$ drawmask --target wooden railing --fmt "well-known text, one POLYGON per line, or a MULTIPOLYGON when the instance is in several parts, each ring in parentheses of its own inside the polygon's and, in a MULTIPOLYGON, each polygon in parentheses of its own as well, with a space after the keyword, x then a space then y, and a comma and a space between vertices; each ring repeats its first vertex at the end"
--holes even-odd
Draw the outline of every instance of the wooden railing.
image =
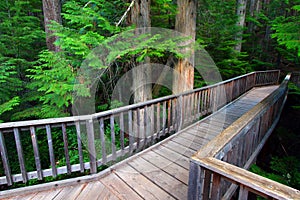
POLYGON ((177 95, 172 95, 103 112, 90 115, 60 118, 4 123, 0 124, 0 150, 3 169, 0 168, 0 185, 3 184, 11 185, 15 182, 26 182, 31 179, 35 179, 42 180, 46 177, 55 177, 61 174, 71 174, 77 172, 84 172, 92 174, 96 173, 100 167, 129 156, 142 149, 154 143, 157 138, 175 132, 197 120, 201 117, 213 112, 257 85, 265 85, 277 83, 278 79, 269 77, 279 77, 279 70, 264 72, 254 72, 225 81, 209 86, 197 89, 177 95), (58 139, 63 140, 64 163, 58 163, 55 148, 58 139), (77 143, 76 148, 78 152, 75 160, 70 154, 70 134, 77 139, 71 143, 77 143), (18 160, 19 170, 12 170, 10 163, 12 158, 16 163, 18 160), (35 161, 35 170, 28 170, 26 163, 35 161), (17 153, 7 152, 7 145, 14 145, 17 153), (28 155, 28 149, 31 149, 32 161, 25 160, 24 153, 28 155), (47 138, 47 144, 42 144, 38 139, 42 137, 47 138), (48 150, 47 155, 41 155, 41 148, 48 150), (22 142, 25 137, 30 143, 23 144, 22 142), (138 126, 134 121, 144 124, 144 126, 138 126), (23 149, 25 144, 27 152, 23 149))
POLYGON ((215 200, 224 199, 230 199, 239 186, 239 200, 247 200, 249 191, 268 199, 300 199, 300 192, 294 189, 254 174, 246 170, 252 164, 279 120, 280 114, 286 100, 287 92, 287 85, 291 75, 287 75, 285 79, 282 83, 279 88, 248 112, 232 124, 219 135, 191 157, 190 165, 189 184, 188 199, 211 199, 215 200))

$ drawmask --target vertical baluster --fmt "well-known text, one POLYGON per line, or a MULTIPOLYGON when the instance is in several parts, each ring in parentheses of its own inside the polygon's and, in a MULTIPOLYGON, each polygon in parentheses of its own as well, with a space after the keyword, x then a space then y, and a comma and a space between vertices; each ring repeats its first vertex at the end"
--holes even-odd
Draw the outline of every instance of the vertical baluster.
POLYGON ((75 124, 77 137, 78 151, 79 156, 80 168, 80 172, 82 172, 83 173, 85 169, 84 166, 83 151, 82 147, 81 134, 80 125, 80 121, 76 121, 75 124))
POLYGON ((51 129, 50 125, 46 125, 46 131, 47 135, 48 145, 50 160, 52 171, 52 176, 55 177, 57 176, 57 172, 55 158, 53 147, 53 143, 52 138, 51 129))
POLYGON ((18 157, 19 162, 20 166, 21 173, 22 175, 23 181, 25 184, 28 180, 27 173, 25 166, 23 151, 21 143, 20 135, 19 130, 18 128, 14 128, 14 133, 16 145, 18 157))
POLYGON ((157 112, 156 121, 157 125, 156 123, 157 127, 157 138, 161 137, 160 136, 160 103, 157 103, 157 112))
POLYGON ((239 195, 238 200, 247 200, 248 198, 248 190, 242 185, 240 185, 239 195))
POLYGON ((205 173, 204 176, 203 191, 203 199, 209 199, 211 188, 211 179, 212 175, 211 171, 205 170, 204 173, 205 173))
POLYGON ((143 119, 143 124, 142 128, 143 126, 143 132, 142 130, 144 139, 143 150, 146 146, 148 141, 148 135, 149 131, 147 127, 148 127, 147 121, 148 115, 147 117, 148 113, 148 111, 147 113, 148 109, 146 105, 143 109, 144 110, 143 114, 144 112, 143 119))
POLYGON ((177 130, 176 123, 176 109, 177 103, 176 102, 176 98, 174 98, 172 102, 172 123, 173 131, 176 131, 177 130))
POLYGON ((195 92, 191 94, 191 113, 190 114, 191 118, 191 122, 193 122, 195 118, 195 104, 194 106, 195 98, 195 92))
POLYGON ((124 115, 122 111, 120 114, 120 137, 121 151, 121 155, 124 156, 124 150, 125 146, 124 141, 125 137, 124 139, 124 115))
POLYGON ((217 200, 221 199, 220 196, 221 198, 221 193, 220 191, 221 187, 220 182, 221 184, 221 176, 218 174, 214 173, 213 176, 212 188, 211 195, 211 199, 213 200, 217 200))
POLYGON ((134 127, 134 129, 137 140, 137 149, 140 149, 140 141, 141 137, 140 130, 140 108, 137 108, 136 113, 136 118, 137 118, 134 124, 135 129, 134 127))
POLYGON ((116 160, 116 148, 115 139, 115 135, 114 120, 114 116, 112 115, 110 116, 110 120, 111 136, 111 141, 112 155, 112 159, 115 160, 116 160))
POLYGON ((96 153, 95 144, 94 127, 93 119, 88 119, 90 120, 86 120, 86 124, 88 140, 88 147, 90 163, 90 172, 91 174, 95 174, 97 171, 96 153))
POLYGON ((202 196, 202 190, 205 185, 203 185, 204 173, 204 171, 198 164, 191 161, 190 162, 189 173, 188 192, 188 199, 190 200, 194 200, 203 199, 202 196))
POLYGON ((62 125, 63 140, 64 142, 64 151, 66 160, 67 172, 69 174, 71 174, 71 167, 69 154, 68 145, 68 139, 67 134, 66 125, 64 122, 62 125))
POLYGON ((167 107, 168 105, 167 111, 168 109, 168 115, 167 119, 168 117, 167 121, 168 125, 167 124, 168 128, 168 133, 172 132, 170 131, 171 123, 171 101, 169 98, 168 103, 167 107))
POLYGON ((167 133, 165 132, 166 126, 166 101, 164 101, 163 104, 163 121, 162 125, 163 123, 162 127, 163 126, 162 134, 163 136, 167 133))
POLYGON ((43 178, 43 176, 41 166, 41 162, 40 158, 38 145, 36 133, 35 128, 34 126, 30 126, 30 130, 32 143, 33 147, 34 154, 36 167, 37 172, 38 180, 42 180, 43 178))
POLYGON ((129 136, 129 154, 132 155, 133 151, 133 142, 134 144, 133 134, 132 119, 132 110, 129 110, 128 113, 128 128, 129 134, 128 132, 129 136))
POLYGON ((102 160, 103 164, 106 164, 107 160, 106 147, 105 138, 104 123, 104 119, 102 118, 101 117, 99 122, 100 130, 100 134, 101 148, 102 160))
POLYGON ((7 151, 4 138, 3 133, 0 129, 0 152, 2 160, 2 165, 3 163, 4 170, 6 177, 7 184, 10 186, 13 182, 12 179, 11 171, 9 163, 7 151))
POLYGON ((150 140, 151 144, 153 144, 153 140, 154 140, 153 136, 155 132, 154 130, 155 122, 154 108, 154 104, 151 104, 151 109, 150 107, 151 111, 151 117, 150 121, 151 125, 150 123, 151 128, 150 126, 151 142, 150 140))
POLYGON ((196 113, 197 111, 196 118, 199 118, 200 117, 201 107, 200 108, 201 104, 201 91, 197 92, 197 101, 196 102, 197 106, 197 110, 196 113))
POLYGON ((183 128, 185 124, 185 118, 186 104, 186 100, 185 96, 181 95, 180 98, 181 96, 181 105, 180 109, 181 107, 180 114, 180 128, 183 128))

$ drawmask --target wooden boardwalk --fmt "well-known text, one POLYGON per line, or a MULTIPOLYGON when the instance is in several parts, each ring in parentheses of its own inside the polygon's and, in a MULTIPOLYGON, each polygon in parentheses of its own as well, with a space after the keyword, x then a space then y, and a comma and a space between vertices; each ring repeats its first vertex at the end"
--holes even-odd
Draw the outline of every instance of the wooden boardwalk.
POLYGON ((66 199, 127 199, 131 200, 138 199, 177 199, 182 200, 187 199, 188 187, 189 163, 189 158, 202 147, 241 116, 256 105, 272 92, 278 88, 278 86, 265 86, 267 87, 254 88, 237 100, 206 118, 188 127, 165 140, 133 156, 110 168, 108 172, 101 176, 96 180, 80 183, 75 182, 64 187, 48 187, 48 190, 44 191, 35 190, 30 193, 30 188, 27 188, 26 195, 19 193, 12 193, 12 197, 7 197, 6 199, 66 199))

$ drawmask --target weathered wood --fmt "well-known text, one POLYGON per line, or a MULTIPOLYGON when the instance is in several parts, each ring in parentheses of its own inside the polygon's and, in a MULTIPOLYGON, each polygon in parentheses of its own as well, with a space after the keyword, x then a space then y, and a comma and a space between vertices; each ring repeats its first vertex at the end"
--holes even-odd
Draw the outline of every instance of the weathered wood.
POLYGON ((161 170, 145 160, 141 158, 135 158, 135 159, 127 163, 134 168, 154 183, 156 184, 165 190, 169 194, 174 197, 178 199, 186 199, 187 197, 187 186, 173 177, 161 170))
POLYGON ((3 165, 5 174, 6 176, 6 182, 8 185, 12 185, 12 182, 11 171, 8 158, 7 151, 4 138, 3 135, 3 133, 0 129, 0 151, 3 165))
POLYGON ((25 162, 23 152, 20 136, 19 130, 18 128, 14 128, 14 133, 16 145, 18 157, 20 168, 22 176, 23 181, 25 184, 28 180, 27 173, 25 166, 25 162))
POLYGON ((112 155, 112 159, 115 160, 116 160, 116 148, 115 133, 115 129, 114 120, 114 116, 112 116, 114 115, 110 116, 110 123, 111 137, 111 141, 112 155))
POLYGON ((84 172, 84 168, 85 170, 84 166, 83 153, 82 144, 81 137, 81 133, 80 122, 78 121, 75 122, 76 132, 77 137, 78 151, 79 158, 80 168, 80 172, 84 172))
POLYGON ((137 193, 144 199, 148 199, 152 200, 157 199, 173 199, 175 198, 171 196, 144 176, 139 172, 137 171, 132 167, 128 165, 124 165, 121 169, 116 169, 115 173, 125 182, 137 193))
POLYGON ((46 125, 46 130, 48 145, 50 160, 50 162, 52 170, 52 176, 55 177, 57 176, 57 173, 56 164, 54 152, 53 145, 51 130, 51 129, 50 125, 46 125))
POLYGON ((188 199, 191 200, 198 200, 202 199, 202 190, 201 192, 202 186, 202 181, 204 177, 204 171, 200 169, 200 166, 192 161, 190 162, 189 175, 189 181, 188 186, 189 184, 188 191, 188 199))
MULTIPOLYGON (((144 124, 148 122, 144 116, 139 116, 143 120, 144 126, 139 127, 144 130, 139 130, 141 134, 148 133, 141 138, 141 145, 143 149, 150 139, 152 145, 154 138, 174 130, 178 130, 187 125, 194 120, 194 117, 200 117, 212 110, 215 107, 219 108, 223 100, 220 98, 212 99, 213 94, 219 94, 223 86, 232 85, 232 90, 238 96, 248 88, 250 89, 253 85, 248 86, 248 82, 257 78, 257 84, 270 84, 274 82, 275 77, 278 77, 279 71, 266 72, 254 72, 212 85, 178 94, 151 100, 103 112, 90 115, 52 119, 37 120, 20 122, 0 123, 0 132, 7 133, 13 132, 16 127, 20 132, 28 134, 28 131, 32 132, 31 127, 40 130, 46 129, 50 159, 51 169, 40 170, 38 166, 36 171, 28 172, 28 179, 38 178, 40 179, 47 176, 54 176, 61 174, 82 171, 94 166, 90 163, 83 163, 83 151, 81 141, 81 133, 80 126, 86 126, 88 134, 88 149, 92 142, 89 137, 90 133, 87 120, 95 121, 101 119, 105 120, 110 118, 110 116, 120 117, 120 127, 123 126, 121 118, 128 119, 128 133, 123 133, 121 128, 121 151, 115 150, 115 156, 112 149, 112 155, 106 155, 102 148, 102 158, 96 159, 96 153, 89 153, 95 155, 95 163, 99 166, 118 158, 124 156, 128 151, 130 156, 137 147, 136 142, 132 138, 138 134, 132 132, 132 112, 137 113, 138 109, 152 108, 156 110, 150 113, 151 126, 150 131, 151 136, 148 135, 149 127, 144 124), (55 151, 54 153, 51 131, 55 128, 62 128, 64 144, 65 146, 66 166, 56 168, 55 151), (71 126, 76 127, 79 159, 78 164, 70 165, 70 159, 68 159, 67 137, 66 130, 71 126), (124 143, 125 135, 122 134, 128 134, 129 140, 129 146, 126 147, 124 143), (157 131, 151 131, 156 127, 157 131)), ((188 129, 188 133, 197 137, 197 141, 192 143, 192 148, 196 148, 195 144, 200 142, 200 137, 210 139, 215 136, 222 127, 217 124, 222 124, 222 121, 214 120, 206 124, 204 123, 192 132, 188 129)), ((249 95, 247 100, 240 104, 235 108, 245 112, 253 105, 259 101, 268 90, 262 90, 255 96, 249 95), (250 100, 255 97, 255 101, 250 100)), ((15 174, 11 176, 13 182, 22 181, 22 174, 15 174)), ((232 120, 236 119, 234 115, 235 111, 232 109, 228 109, 229 115, 233 116, 232 120)), ((104 127, 103 121, 103 139, 101 140, 102 146, 105 150, 104 127)), ((267 122, 262 124, 262 131, 271 125, 267 122)), ((184 135, 182 143, 187 141, 185 140, 190 140, 192 136, 184 135)), ((0 177, 0 184, 6 184, 7 182, 5 177, 0 177)), ((32 141, 35 155, 39 150, 35 146, 36 142, 32 141)), ((272 118, 276 112, 277 107, 269 114, 272 118)), ((93 132, 100 129, 92 127, 93 132)), ((251 149, 255 146, 253 142, 249 148, 251 149)), ((256 140, 263 136, 257 135, 260 137, 252 138, 256 140)), ((146 115, 148 120, 148 111, 146 111, 146 115)), ((225 120, 225 124, 230 123, 225 120)))
POLYGON ((142 200, 142 197, 140 196, 133 190, 127 185, 127 183, 120 179, 115 173, 112 173, 107 176, 101 179, 100 178, 100 182, 116 194, 116 196, 120 198, 120 199, 131 200, 142 200))
POLYGON ((132 112, 133 111, 129 110, 128 115, 128 128, 129 134, 128 132, 129 136, 129 154, 131 155, 133 152, 133 147, 134 139, 133 134, 132 119, 132 112))
POLYGON ((213 174, 212 188, 211 195, 211 199, 214 200, 219 200, 220 198, 220 194, 221 196, 220 192, 221 186, 220 188, 221 184, 220 186, 221 180, 221 176, 217 174, 213 174))
POLYGON ((42 180, 43 178, 42 170, 41 166, 41 162, 40 158, 38 145, 36 133, 35 131, 35 127, 33 126, 31 126, 30 129, 31 137, 33 148, 34 153, 35 161, 37 172, 38 180, 42 180))
MULTIPOLYGON (((60 200, 71 199, 75 199, 81 194, 83 190, 86 186, 86 184, 78 184, 80 185, 76 185, 62 188, 62 190, 53 198, 52 196, 53 200, 60 200)), ((46 198, 48 198, 47 196, 46 198)))
POLYGON ((68 141, 67 132, 66 125, 64 122, 62 125, 63 143, 64 141, 64 150, 66 162, 67 170, 67 174, 71 174, 71 168, 70 159, 68 147, 68 141))
POLYGON ((92 119, 86 121, 86 127, 87 131, 88 145, 89 156, 90 168, 90 173, 93 174, 97 172, 96 154, 95 143, 94 128, 94 124, 92 119))
POLYGON ((219 160, 214 158, 204 158, 200 160, 194 156, 193 159, 199 163, 203 167, 207 169, 211 170, 232 182, 236 182, 248 189, 251 189, 251 191, 256 193, 259 195, 263 194, 276 199, 300 199, 300 191, 284 185, 253 173, 235 166, 219 160))
POLYGON ((124 112, 120 113, 120 144, 122 152, 122 156, 124 156, 124 150, 125 146, 124 139, 125 141, 124 134, 124 113, 122 113, 124 112))
POLYGON ((188 170, 182 167, 175 162, 169 160, 158 154, 153 151, 150 151, 142 155, 142 158, 149 162, 160 169, 161 170, 167 173, 172 176, 186 185, 188 184, 188 170))

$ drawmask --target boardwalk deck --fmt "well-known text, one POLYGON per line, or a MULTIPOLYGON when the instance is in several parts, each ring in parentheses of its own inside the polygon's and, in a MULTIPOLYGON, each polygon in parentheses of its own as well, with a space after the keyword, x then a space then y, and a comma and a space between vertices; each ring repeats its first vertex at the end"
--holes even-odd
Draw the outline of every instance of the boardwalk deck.
POLYGON ((50 190, 42 191, 35 190, 34 192, 24 195, 21 193, 15 193, 15 196, 5 198, 7 199, 25 199, 23 200, 35 199, 128 199, 132 200, 137 199, 187 199, 188 182, 189 158, 206 143, 216 136, 233 122, 261 101, 279 86, 266 86, 268 87, 255 88, 250 91, 234 102, 230 104, 206 118, 188 127, 156 145, 124 161, 116 166, 111 167, 110 172, 95 181, 74 184, 64 187, 55 188, 50 190))

